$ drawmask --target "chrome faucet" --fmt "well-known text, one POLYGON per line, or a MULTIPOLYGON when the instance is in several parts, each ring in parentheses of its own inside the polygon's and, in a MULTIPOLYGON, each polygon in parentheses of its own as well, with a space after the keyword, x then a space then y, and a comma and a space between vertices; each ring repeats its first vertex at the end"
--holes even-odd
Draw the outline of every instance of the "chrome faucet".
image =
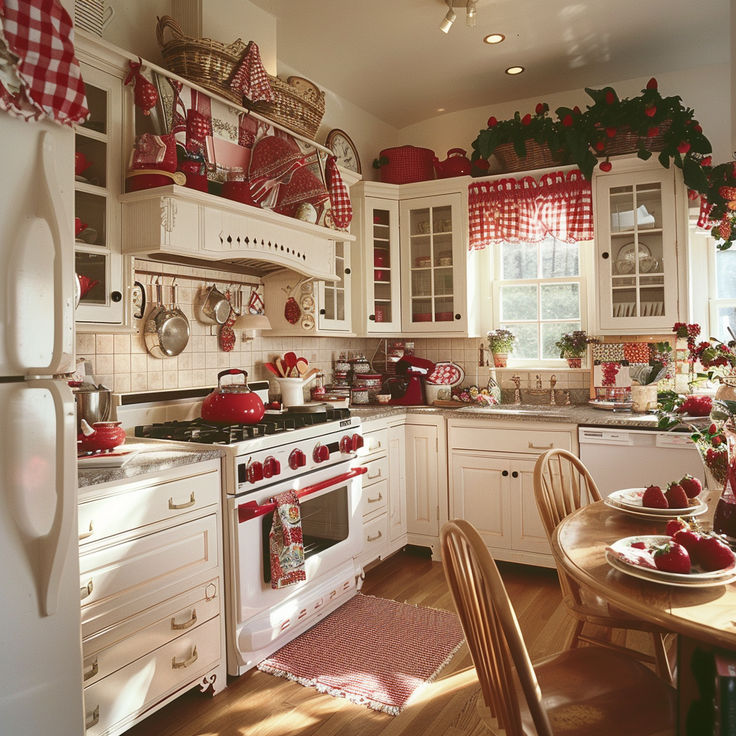
MULTIPOLYGON (((540 374, 536 374, 535 381, 535 389, 529 389, 529 394, 534 396, 547 395, 547 389, 544 389, 540 374)), ((556 375, 552 374, 550 378, 549 394, 550 398, 549 404, 556 407, 555 388, 557 381, 556 375)))
POLYGON ((555 386, 557 381, 556 377, 557 376, 553 374, 550 378, 550 403, 551 407, 556 405, 555 396, 555 386))
POLYGON ((521 405, 521 391, 520 386, 521 378, 517 375, 512 375, 511 379, 515 386, 514 393, 514 404, 521 405))

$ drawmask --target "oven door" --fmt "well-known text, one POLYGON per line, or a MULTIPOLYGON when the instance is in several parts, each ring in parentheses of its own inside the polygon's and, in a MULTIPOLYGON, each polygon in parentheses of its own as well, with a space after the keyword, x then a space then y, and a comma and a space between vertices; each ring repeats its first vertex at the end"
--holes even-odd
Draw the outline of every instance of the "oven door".
POLYGON ((234 612, 238 625, 292 598, 297 599, 306 590, 317 586, 349 562, 360 557, 363 542, 360 508, 363 467, 351 468, 349 463, 341 463, 268 488, 228 500, 230 523, 231 596, 236 608, 234 612), (294 488, 300 498, 305 554, 306 580, 281 589, 271 588, 269 538, 275 506, 271 501, 276 494, 294 488))

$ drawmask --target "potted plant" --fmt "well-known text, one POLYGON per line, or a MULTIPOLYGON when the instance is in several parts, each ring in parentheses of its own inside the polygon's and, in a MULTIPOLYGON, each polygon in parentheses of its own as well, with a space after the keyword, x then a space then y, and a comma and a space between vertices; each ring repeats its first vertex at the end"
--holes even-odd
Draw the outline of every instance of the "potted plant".
POLYGON ((559 340, 555 342, 555 346, 560 350, 560 357, 567 359, 569 368, 580 368, 582 364, 582 357, 586 352, 588 343, 596 341, 589 337, 584 330, 576 330, 571 333, 566 333, 561 336, 559 340))
POLYGON ((495 367, 506 367, 508 354, 512 352, 516 337, 513 333, 508 330, 502 328, 487 332, 489 347, 493 354, 495 367))

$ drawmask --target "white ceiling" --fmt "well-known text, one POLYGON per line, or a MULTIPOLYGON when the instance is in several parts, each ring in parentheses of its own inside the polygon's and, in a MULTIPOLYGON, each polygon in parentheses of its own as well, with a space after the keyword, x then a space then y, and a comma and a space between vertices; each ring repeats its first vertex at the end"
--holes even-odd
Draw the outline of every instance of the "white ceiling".
MULTIPOLYGON (((448 112, 639 77, 703 65, 729 63, 729 0, 478 0, 477 26, 467 29, 461 0, 454 0, 458 17, 447 36, 438 29, 447 7, 446 0, 250 0, 277 18, 278 60, 398 129, 439 114, 440 107, 448 112), (502 32, 507 40, 496 47, 481 43, 484 34, 502 32), (515 78, 504 74, 505 67, 518 64, 526 66, 526 72, 515 78)), ((728 90, 713 90, 714 94, 728 94, 728 90)))

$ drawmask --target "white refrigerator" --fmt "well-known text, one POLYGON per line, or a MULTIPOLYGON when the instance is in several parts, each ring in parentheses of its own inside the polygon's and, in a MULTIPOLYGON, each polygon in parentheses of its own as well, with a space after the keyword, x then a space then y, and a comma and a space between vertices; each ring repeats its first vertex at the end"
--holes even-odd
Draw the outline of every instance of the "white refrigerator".
POLYGON ((82 683, 78 546, 75 411, 74 397, 66 383, 52 376, 74 370, 73 131, 51 123, 25 123, 0 110, 0 147, 4 169, 0 184, 0 312, 0 654, 0 732, 17 736, 81 736, 85 730, 82 683))

